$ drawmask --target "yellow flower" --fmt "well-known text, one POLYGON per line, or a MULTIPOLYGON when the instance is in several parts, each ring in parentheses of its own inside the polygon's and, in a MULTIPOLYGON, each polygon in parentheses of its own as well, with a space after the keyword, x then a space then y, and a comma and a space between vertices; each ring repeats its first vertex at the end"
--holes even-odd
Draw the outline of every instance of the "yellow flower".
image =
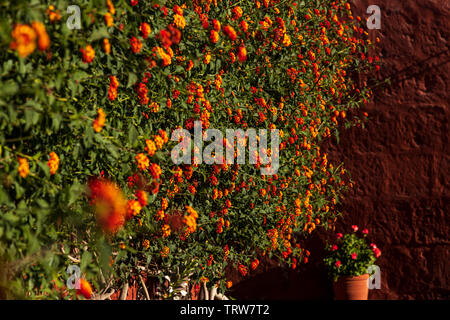
POLYGON ((156 145, 154 141, 148 139, 144 142, 146 142, 146 146, 145 149, 148 153, 150 157, 153 156, 157 148, 156 149, 156 145))
POLYGON ((204 64, 209 64, 211 59, 211 55, 208 51, 205 55, 203 60, 204 64))
POLYGON ((101 131, 105 124, 106 120, 106 115, 104 111, 100 108, 98 110, 98 115, 96 119, 95 119, 93 123, 93 127, 94 129, 97 133, 101 131))
POLYGON ((141 153, 140 153, 134 158, 136 159, 138 168, 143 171, 147 169, 149 167, 150 163, 149 159, 148 158, 145 154, 141 153))
POLYGON ((185 20, 183 16, 178 14, 175 14, 174 17, 174 23, 178 28, 183 29, 184 29, 186 24, 185 20))
POLYGON ((142 246, 144 249, 148 249, 150 246, 150 241, 147 239, 145 239, 144 241, 143 239, 142 246))

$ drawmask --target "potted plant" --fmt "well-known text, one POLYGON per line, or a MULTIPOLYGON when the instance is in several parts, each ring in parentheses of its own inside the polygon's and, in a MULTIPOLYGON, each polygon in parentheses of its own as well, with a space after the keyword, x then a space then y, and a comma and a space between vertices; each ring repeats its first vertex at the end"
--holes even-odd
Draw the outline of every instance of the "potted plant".
POLYGON ((367 239, 368 230, 364 229, 358 234, 359 226, 352 225, 353 232, 349 234, 336 233, 336 242, 327 245, 328 255, 325 257, 324 262, 328 268, 330 275, 333 279, 334 285, 334 295, 336 300, 368 300, 368 281, 369 275, 367 270, 381 254, 381 251, 374 243, 368 244, 367 239))

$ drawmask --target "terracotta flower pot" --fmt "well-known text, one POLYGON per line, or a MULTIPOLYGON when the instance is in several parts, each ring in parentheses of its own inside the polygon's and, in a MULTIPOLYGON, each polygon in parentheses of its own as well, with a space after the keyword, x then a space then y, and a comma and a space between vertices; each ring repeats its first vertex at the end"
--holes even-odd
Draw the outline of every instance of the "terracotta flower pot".
POLYGON ((334 296, 335 300, 368 300, 368 282, 369 274, 365 274, 358 276, 352 276, 340 277, 337 282, 334 282, 334 296))

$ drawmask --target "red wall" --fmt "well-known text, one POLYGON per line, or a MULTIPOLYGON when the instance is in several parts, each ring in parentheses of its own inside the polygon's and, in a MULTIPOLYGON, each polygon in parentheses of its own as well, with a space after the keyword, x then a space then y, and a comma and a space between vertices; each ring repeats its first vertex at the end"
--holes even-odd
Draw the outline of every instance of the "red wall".
MULTIPOLYGON (((449 236, 450 231, 448 210, 449 200, 449 93, 450 56, 449 52, 450 26, 450 0, 354 0, 355 16, 368 17, 366 10, 369 5, 376 4, 381 8, 381 30, 369 31, 373 40, 378 36, 381 40, 377 52, 384 64, 379 75, 380 79, 389 77, 393 80, 389 88, 375 90, 375 98, 373 103, 364 107, 370 118, 365 129, 355 128, 342 132, 339 145, 334 141, 327 142, 323 147, 329 154, 329 159, 335 163, 343 162, 356 183, 354 189, 348 193, 342 208, 344 215, 338 227, 341 231, 353 224, 369 228, 371 239, 382 249, 383 255, 377 262, 381 269, 382 285, 381 290, 371 290, 370 299, 441 299, 450 297, 450 270, 448 266, 450 245, 449 236)), ((321 262, 324 243, 329 234, 321 231, 308 240, 307 244, 311 252, 310 262, 294 271, 277 268, 272 261, 266 262, 258 273, 235 286, 232 296, 243 299, 332 299, 331 286, 321 262)))

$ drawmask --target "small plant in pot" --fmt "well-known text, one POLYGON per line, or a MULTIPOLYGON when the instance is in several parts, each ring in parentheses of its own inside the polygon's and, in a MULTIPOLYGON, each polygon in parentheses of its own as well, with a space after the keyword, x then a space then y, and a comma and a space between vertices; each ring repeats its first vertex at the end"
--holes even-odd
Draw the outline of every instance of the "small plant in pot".
POLYGON ((329 273, 333 280, 334 284, 334 295, 336 300, 368 300, 368 280, 369 276, 368 269, 381 254, 381 251, 374 243, 368 244, 367 240, 368 230, 364 228, 360 233, 357 225, 352 225, 353 232, 348 234, 337 233, 335 242, 327 245, 327 250, 328 254, 323 261, 328 268, 329 273))

